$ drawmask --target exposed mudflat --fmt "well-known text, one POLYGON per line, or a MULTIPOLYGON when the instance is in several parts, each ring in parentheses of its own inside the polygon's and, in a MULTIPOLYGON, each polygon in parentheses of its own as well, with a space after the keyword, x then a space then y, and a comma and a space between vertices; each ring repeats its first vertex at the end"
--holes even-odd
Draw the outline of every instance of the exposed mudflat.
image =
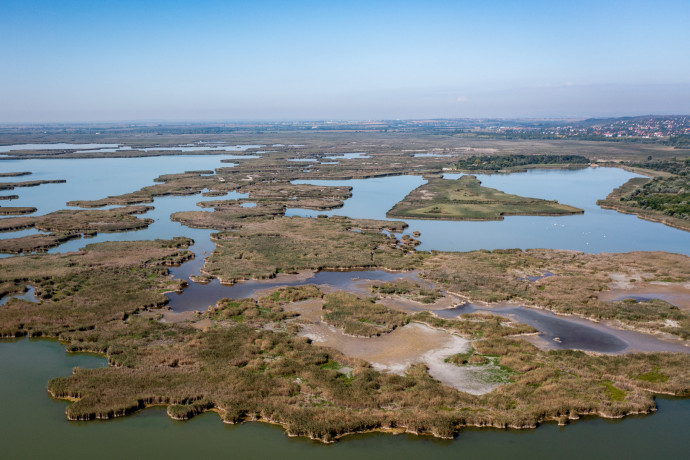
POLYGON ((399 328, 388 334, 369 338, 347 336, 340 330, 319 321, 319 323, 304 325, 300 335, 308 337, 316 344, 334 348, 346 355, 360 358, 370 362, 376 370, 404 375, 407 368, 413 364, 425 364, 429 369, 429 374, 443 383, 462 391, 474 394, 483 394, 491 391, 499 384, 488 382, 489 366, 457 366, 443 361, 448 357, 469 350, 469 341, 445 331, 437 330, 422 324, 414 323, 399 328))
POLYGON ((611 290, 602 292, 598 297, 602 301, 617 301, 627 299, 633 299, 639 301, 645 301, 653 299, 658 299, 663 300, 675 306, 684 311, 690 311, 690 283, 648 282, 637 281, 632 283, 624 274, 610 274, 612 279, 611 290))

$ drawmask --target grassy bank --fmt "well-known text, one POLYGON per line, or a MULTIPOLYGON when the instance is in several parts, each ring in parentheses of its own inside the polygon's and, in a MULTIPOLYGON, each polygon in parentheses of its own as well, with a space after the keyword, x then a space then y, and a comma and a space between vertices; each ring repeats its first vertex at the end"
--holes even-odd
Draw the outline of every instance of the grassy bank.
POLYGON ((481 186, 481 182, 474 176, 463 176, 456 180, 436 179, 430 179, 428 183, 414 190, 387 212, 387 217, 402 218, 451 220, 502 220, 504 216, 517 215, 569 215, 583 213, 581 209, 551 201, 534 198, 528 198, 506 193, 495 189, 481 186))

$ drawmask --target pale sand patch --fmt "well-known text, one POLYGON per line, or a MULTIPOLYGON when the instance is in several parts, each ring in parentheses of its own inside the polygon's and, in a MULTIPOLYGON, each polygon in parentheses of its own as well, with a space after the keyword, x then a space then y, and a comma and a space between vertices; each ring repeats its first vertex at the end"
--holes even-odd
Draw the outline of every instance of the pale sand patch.
POLYGON ((301 319, 304 319, 316 323, 321 321, 321 317, 323 312, 322 308, 325 301, 322 299, 309 299, 304 301, 291 303, 283 306, 283 310, 287 312, 295 312, 299 314, 301 319))
POLYGON ((205 319, 199 319, 199 317, 195 311, 176 312, 169 310, 161 310, 154 313, 159 316, 159 321, 163 323, 190 323, 191 326, 197 329, 202 330, 209 328, 213 326, 213 321, 207 318, 205 319))
POLYGON ((414 323, 396 329, 390 333, 375 337, 368 338, 348 336, 341 330, 322 323, 304 325, 300 335, 308 337, 316 344, 333 348, 348 356, 358 357, 369 362, 376 370, 404 375, 407 368, 412 364, 424 364, 428 367, 430 375, 443 383, 459 390, 473 394, 483 394, 491 391, 499 385, 495 383, 488 383, 486 377, 490 370, 488 366, 477 367, 473 366, 457 366, 445 362, 446 358, 458 353, 466 352, 469 347, 469 341, 442 330, 437 330, 422 324, 414 323))
POLYGON ((643 275, 632 276, 618 273, 614 273, 609 275, 613 280, 610 286, 612 290, 601 292, 597 297, 603 301, 612 301, 621 300, 627 297, 637 297, 661 299, 675 306, 684 311, 690 311, 690 283, 642 282, 643 275), (630 279, 636 279, 636 282, 630 282, 630 279))
POLYGON ((195 329, 203 330, 209 328, 213 326, 213 322, 209 319, 203 319, 192 323, 192 327, 197 328, 195 329))
POLYGON ((466 299, 451 294, 447 294, 435 302, 430 304, 413 301, 402 296, 393 295, 383 296, 377 302, 391 309, 408 313, 414 313, 424 311, 433 311, 444 310, 466 304, 466 299))
MULTIPOLYGON (((355 294, 361 293, 371 297, 378 294, 372 291, 373 285, 379 285, 387 281, 360 279, 353 279, 351 283, 347 287, 348 291, 355 294)), ((409 272, 399 272, 393 281, 402 281, 406 280, 415 283, 426 285, 430 288, 434 288, 431 282, 419 279, 417 271, 413 271, 409 272)))
POLYGON ((629 289, 635 287, 638 282, 645 278, 653 276, 653 273, 635 273, 631 274, 627 273, 613 272, 615 273, 609 273, 609 277, 610 277, 612 281, 610 287, 612 289, 629 289), (634 282, 630 280, 635 280, 634 282))
POLYGON ((161 315, 159 321, 163 323, 172 323, 191 322, 197 320, 198 318, 196 311, 191 311, 177 312, 170 310, 156 310, 154 313, 157 315, 161 315))

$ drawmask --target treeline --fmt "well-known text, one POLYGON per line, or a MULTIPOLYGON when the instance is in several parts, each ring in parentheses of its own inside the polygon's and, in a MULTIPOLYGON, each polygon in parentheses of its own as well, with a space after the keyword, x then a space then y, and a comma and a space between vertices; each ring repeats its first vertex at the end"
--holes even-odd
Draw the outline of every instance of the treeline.
POLYGON ((562 164, 585 165, 590 163, 589 159, 580 155, 503 155, 499 156, 471 156, 456 163, 456 167, 461 170, 490 171, 494 171, 530 165, 549 165, 562 164))
POLYGON ((650 156, 647 161, 641 162, 629 162, 624 164, 629 166, 653 170, 666 172, 677 175, 684 176, 690 175, 690 157, 682 159, 658 160, 653 160, 650 156))
MULTIPOLYGON (((623 143, 633 143, 675 145, 669 140, 663 140, 653 137, 630 136, 612 137, 602 135, 560 132, 554 133, 535 131, 498 132, 484 131, 461 130, 460 129, 447 133, 455 136, 467 138, 505 140, 573 140, 623 143)), ((676 147, 679 148, 690 148, 690 144, 685 147, 676 147)))
POLYGON ((644 209, 658 211, 666 215, 682 219, 690 220, 690 177, 686 175, 677 177, 656 178, 625 196, 621 198, 621 201, 626 201, 633 202, 638 206, 644 209))
POLYGON ((677 136, 671 136, 665 144, 673 146, 676 148, 683 149, 690 149, 690 135, 679 135, 677 136))

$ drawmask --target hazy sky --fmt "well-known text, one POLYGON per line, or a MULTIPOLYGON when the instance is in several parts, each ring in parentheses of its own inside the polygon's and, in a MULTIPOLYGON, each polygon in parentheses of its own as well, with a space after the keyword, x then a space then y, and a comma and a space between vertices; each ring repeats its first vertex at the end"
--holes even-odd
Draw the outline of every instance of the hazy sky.
POLYGON ((690 113, 690 1, 416 1, 144 1, 1 0, 0 5, 0 122, 171 120, 381 119, 435 117, 568 117, 690 113))

